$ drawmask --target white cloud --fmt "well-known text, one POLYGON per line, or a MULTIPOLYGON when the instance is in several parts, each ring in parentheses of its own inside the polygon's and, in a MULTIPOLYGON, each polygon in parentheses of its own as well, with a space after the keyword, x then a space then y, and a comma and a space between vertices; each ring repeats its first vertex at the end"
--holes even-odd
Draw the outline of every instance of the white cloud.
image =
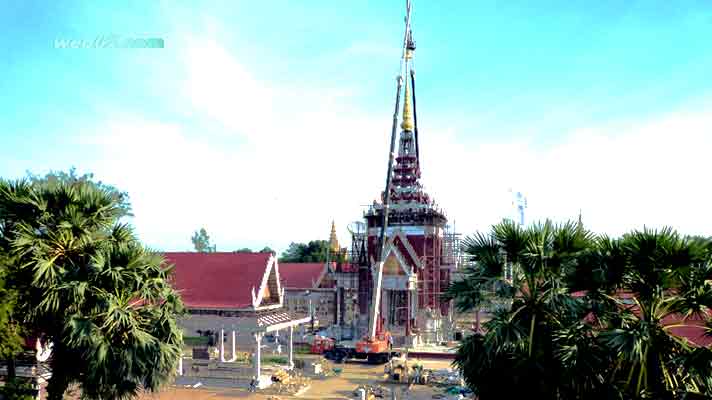
MULTIPOLYGON (((217 144, 207 135, 177 124, 124 115, 116 118, 86 139, 95 147, 104 161, 94 168, 97 176, 130 192, 136 215, 134 222, 146 243, 169 250, 189 250, 192 231, 204 225, 220 250, 268 245, 282 251, 289 242, 328 237, 331 218, 336 219, 342 241, 347 242, 345 224, 361 217, 362 205, 370 203, 383 188, 391 120, 388 110, 375 117, 350 104, 348 89, 283 86, 255 78, 243 63, 215 42, 203 39, 193 41, 179 61, 186 74, 181 92, 195 109, 189 111, 223 125, 243 141, 238 145, 217 144)), ((692 113, 678 112, 645 121, 595 126, 569 133, 563 141, 542 150, 525 140, 464 144, 457 138, 464 133, 434 123, 421 128, 424 184, 463 233, 484 229, 510 212, 509 188, 524 191, 529 200, 528 220, 550 217, 557 220, 575 218, 581 208, 586 225, 595 230, 616 234, 643 225, 671 225, 685 232, 712 234, 712 219, 706 209, 712 194, 707 177, 710 165, 708 154, 712 147, 712 116, 707 108, 692 113)))
POLYGON ((438 152, 439 156, 424 161, 426 171, 433 171, 426 177, 435 182, 442 201, 464 230, 484 229, 510 211, 507 188, 523 191, 528 197, 528 221, 550 218, 557 220, 575 219, 581 209, 585 224, 591 229, 616 235, 634 228, 671 226, 685 233, 712 235, 712 215, 707 211, 712 192, 708 177, 712 162, 709 155, 712 150, 712 136, 709 132, 712 120, 710 107, 692 112, 675 112, 648 120, 623 123, 607 123, 572 132, 561 142, 542 150, 523 143, 483 143, 472 148, 463 148, 450 141, 442 142, 434 138, 428 153, 438 152))

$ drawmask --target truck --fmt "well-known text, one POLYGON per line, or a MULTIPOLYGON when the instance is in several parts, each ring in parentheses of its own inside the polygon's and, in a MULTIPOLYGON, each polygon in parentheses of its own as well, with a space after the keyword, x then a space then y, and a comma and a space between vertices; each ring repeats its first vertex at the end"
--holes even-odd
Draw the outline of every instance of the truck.
POLYGON ((339 363, 349 360, 364 360, 370 364, 384 364, 394 357, 400 357, 401 353, 393 350, 390 345, 390 333, 385 332, 377 336, 377 340, 371 341, 364 339, 355 343, 349 342, 337 344, 332 348, 323 353, 324 357, 332 361, 339 363), (381 347, 373 347, 374 344, 381 347))

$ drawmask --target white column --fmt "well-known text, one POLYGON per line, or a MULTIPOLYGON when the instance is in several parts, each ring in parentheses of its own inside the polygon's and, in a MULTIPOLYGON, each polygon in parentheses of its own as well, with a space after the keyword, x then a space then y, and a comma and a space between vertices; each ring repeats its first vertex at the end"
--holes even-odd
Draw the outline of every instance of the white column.
POLYGON ((254 359, 253 363, 255 368, 255 379, 260 383, 261 373, 261 341, 263 336, 263 332, 257 332, 253 334, 255 339, 256 343, 254 354, 254 359))
POLYGON ((219 342, 219 356, 220 362, 225 362, 225 358, 224 339, 224 328, 221 328, 220 333, 219 342))
POLYGON ((178 376, 182 376, 183 374, 183 355, 181 351, 178 362, 177 374, 178 376))
POLYGON ((232 341, 231 345, 232 351, 232 356, 230 362, 235 362, 237 358, 236 347, 236 331, 234 330, 232 330, 232 341))
POLYGON ((288 365, 290 369, 294 368, 293 355, 293 335, 294 327, 290 325, 289 330, 288 353, 288 365))

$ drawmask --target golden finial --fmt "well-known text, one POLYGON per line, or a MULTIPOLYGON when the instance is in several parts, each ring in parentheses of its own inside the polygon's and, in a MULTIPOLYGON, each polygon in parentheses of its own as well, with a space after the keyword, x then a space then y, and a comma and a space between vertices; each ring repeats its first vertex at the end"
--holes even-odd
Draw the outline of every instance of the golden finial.
POLYGON ((330 250, 333 254, 337 254, 340 250, 335 228, 335 223, 332 219, 332 223, 330 237, 329 242, 330 250))
POLYGON ((411 100, 410 81, 406 77, 406 83, 404 99, 404 103, 402 119, 401 128, 405 131, 413 131, 414 127, 413 117, 411 104, 411 100))

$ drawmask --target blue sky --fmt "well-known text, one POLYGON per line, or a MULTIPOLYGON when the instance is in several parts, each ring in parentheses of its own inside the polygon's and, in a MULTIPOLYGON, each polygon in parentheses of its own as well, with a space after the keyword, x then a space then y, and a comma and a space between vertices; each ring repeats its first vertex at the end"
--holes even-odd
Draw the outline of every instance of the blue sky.
MULTIPOLYGON (((0 38, 0 108, 0 177, 22 177, 27 170, 37 173, 74 166, 129 191, 134 204, 136 229, 148 245, 167 250, 190 249, 190 232, 204 225, 221 250, 269 245, 282 250, 289 243, 327 236, 331 219, 336 219, 341 238, 346 239, 345 224, 360 217, 362 205, 370 203, 382 189, 401 38, 404 2, 298 2, 279 1, 50 3, 29 1, 5 4, 0 19, 4 33, 0 38), (112 34, 128 37, 162 37, 164 49, 55 49, 55 39, 89 39, 112 34)), ((417 47, 418 104, 426 187, 464 234, 484 228, 511 212, 508 188, 524 191, 529 199, 528 219, 576 217, 580 208, 589 227, 616 235, 633 227, 671 225, 685 232, 712 235, 712 217, 708 211, 712 110, 712 4, 705 1, 507 1, 420 2, 414 2, 413 26, 417 47)))

